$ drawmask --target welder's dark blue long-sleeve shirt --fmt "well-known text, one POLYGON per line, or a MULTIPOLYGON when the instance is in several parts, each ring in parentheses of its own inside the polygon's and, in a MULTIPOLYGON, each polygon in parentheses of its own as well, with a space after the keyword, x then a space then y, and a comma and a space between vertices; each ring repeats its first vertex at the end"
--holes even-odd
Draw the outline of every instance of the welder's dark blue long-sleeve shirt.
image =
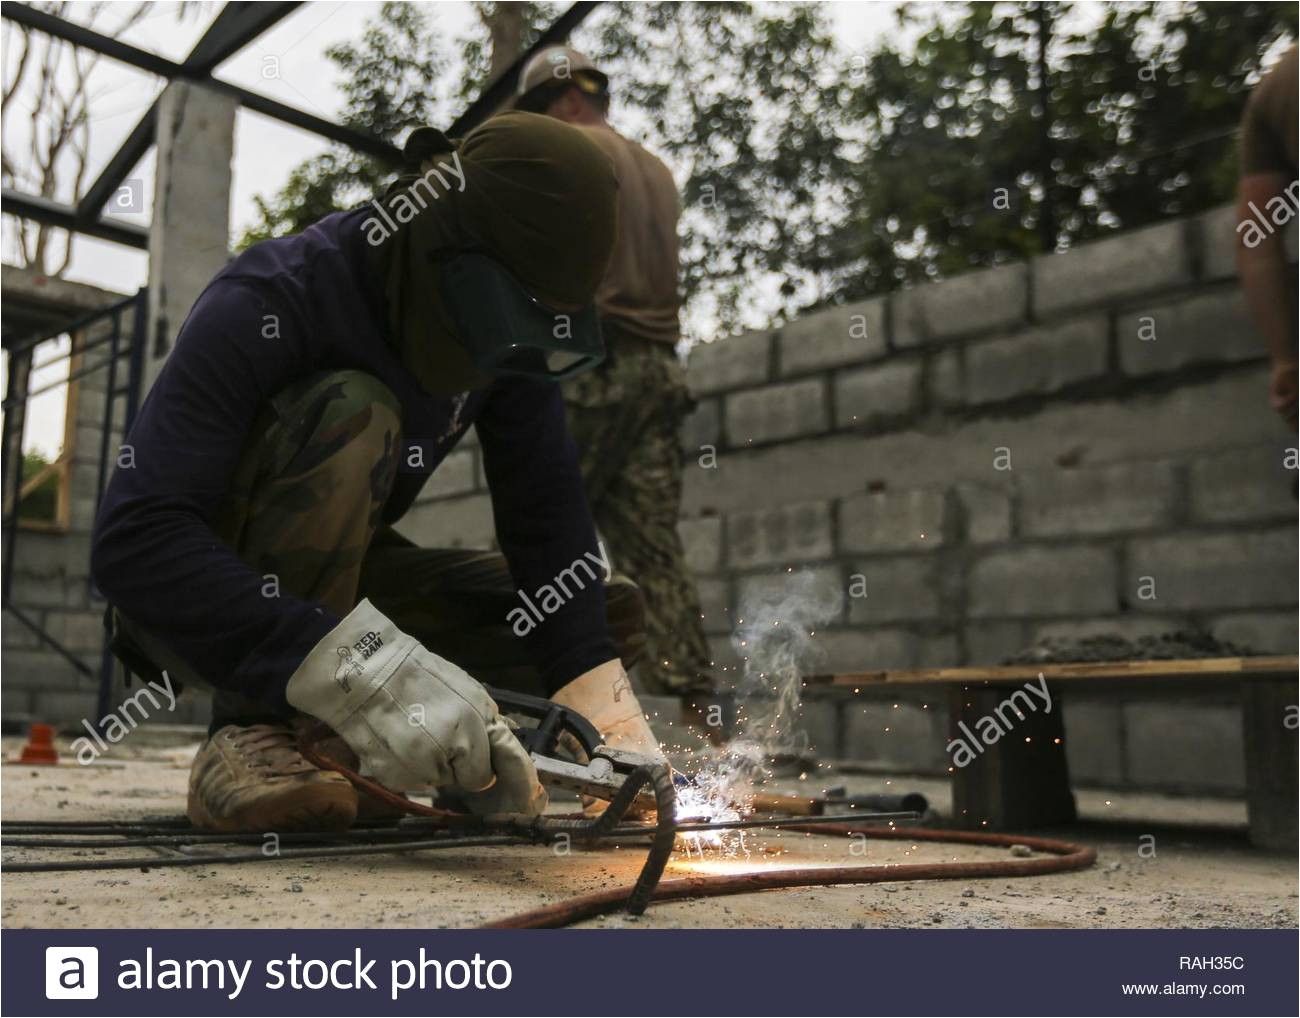
MULTIPOLYGON (((134 465, 114 471, 95 523, 92 574, 101 591, 133 623, 149 632, 215 687, 236 690, 281 704, 288 679, 309 651, 340 620, 324 606, 290 596, 263 597, 264 578, 217 537, 212 526, 256 420, 273 395, 295 380, 320 371, 356 369, 385 382, 401 403, 403 442, 421 446, 421 456, 406 456, 384 510, 385 523, 399 519, 469 423, 477 426, 499 539, 517 588, 532 594, 597 546, 559 388, 553 383, 505 378, 470 394, 457 416, 451 400, 424 393, 387 343, 381 290, 366 257, 361 211, 331 215, 299 235, 260 243, 233 260, 199 296, 127 438, 134 465)), ((529 634, 534 657, 550 689, 617 655, 607 633, 603 588, 589 583, 529 634)))

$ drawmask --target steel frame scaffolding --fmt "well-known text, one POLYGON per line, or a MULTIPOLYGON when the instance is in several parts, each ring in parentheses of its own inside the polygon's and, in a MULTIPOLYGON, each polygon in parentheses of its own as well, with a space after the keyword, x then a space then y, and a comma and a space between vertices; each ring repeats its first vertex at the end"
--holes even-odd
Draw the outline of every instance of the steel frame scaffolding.
MULTIPOLYGON (((191 80, 233 96, 245 108, 396 164, 401 152, 387 140, 346 125, 334 123, 212 76, 214 69, 302 5, 297 2, 233 2, 226 4, 181 64, 19 2, 0 2, 0 16, 24 27, 44 33, 170 80, 191 80)), ((154 143, 157 113, 156 100, 74 207, 5 188, 0 198, 0 212, 141 249, 148 248, 149 229, 133 224, 113 221, 102 216, 102 209, 154 143)), ((453 136, 461 135, 486 119, 513 91, 524 64, 538 49, 563 41, 597 5, 596 1, 574 3, 540 34, 536 42, 482 92, 447 130, 453 136)))

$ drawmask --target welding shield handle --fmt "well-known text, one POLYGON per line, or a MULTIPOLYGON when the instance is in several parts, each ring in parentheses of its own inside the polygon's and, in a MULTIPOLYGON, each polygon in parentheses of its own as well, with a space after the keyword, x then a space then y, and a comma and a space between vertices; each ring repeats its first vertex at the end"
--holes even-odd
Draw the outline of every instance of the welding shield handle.
POLYGON ((429 651, 380 612, 365 599, 312 649, 291 677, 285 694, 291 705, 322 720, 337 732, 360 758, 360 772, 393 789, 436 788, 464 795, 470 808, 480 813, 539 815, 547 800, 532 762, 483 686, 454 664, 429 651))

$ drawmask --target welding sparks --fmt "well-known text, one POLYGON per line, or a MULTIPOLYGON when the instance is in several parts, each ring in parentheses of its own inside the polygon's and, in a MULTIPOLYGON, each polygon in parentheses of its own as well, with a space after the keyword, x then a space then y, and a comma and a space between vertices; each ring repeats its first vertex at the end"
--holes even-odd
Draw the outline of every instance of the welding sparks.
MULTIPOLYGON (((775 757, 804 758, 809 748, 807 733, 794 727, 801 714, 804 667, 820 653, 811 639, 815 632, 812 627, 836 617, 843 606, 839 590, 822 585, 810 571, 784 578, 779 590, 765 592, 742 607, 733 641, 737 651, 745 649, 742 677, 736 688, 736 722, 741 734, 715 755, 705 757, 690 779, 679 781, 677 791, 677 818, 679 822, 724 822, 742 819, 751 809, 755 789, 770 779, 769 761, 775 757)), ((688 858, 710 852, 728 856, 750 853, 739 830, 683 833, 678 839, 688 858)))

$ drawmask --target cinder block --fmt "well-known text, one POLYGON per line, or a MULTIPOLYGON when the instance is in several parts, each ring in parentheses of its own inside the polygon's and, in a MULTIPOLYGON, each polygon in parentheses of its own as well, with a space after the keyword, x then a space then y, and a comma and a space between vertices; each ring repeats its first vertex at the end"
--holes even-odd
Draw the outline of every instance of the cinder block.
POLYGON ((924 708, 915 702, 916 693, 910 690, 906 695, 897 692, 894 699, 876 701, 853 697, 844 705, 844 758, 901 773, 922 774, 945 773, 950 761, 945 751, 947 739, 942 715, 931 707, 924 708))
POLYGON ((932 489, 875 492, 844 499, 840 504, 839 521, 839 549, 851 552, 884 552, 908 550, 935 550, 944 544, 943 528, 945 505, 944 492, 932 489))
POLYGON ((801 732, 806 739, 809 751, 822 760, 834 759, 840 757, 840 705, 834 700, 804 698, 800 705, 798 718, 793 727, 796 732, 801 732))
POLYGON ((678 530, 684 549, 686 565, 693 573, 711 573, 719 568, 722 558, 722 520, 717 517, 698 517, 679 520, 678 530))
POLYGON ((1168 526, 1173 517, 1177 500, 1177 482, 1173 465, 1166 462, 1120 463, 1112 466, 1027 472, 1020 480, 1020 532, 1031 537, 1075 534, 1101 534, 1151 529, 1168 526))
POLYGON ((826 382, 819 377, 805 380, 768 386, 730 394, 725 397, 726 436, 730 447, 743 447, 749 444, 814 434, 828 430, 829 420, 826 382))
POLYGON ((1245 786, 1240 708, 1218 704, 1177 703, 1166 698, 1158 701, 1125 703, 1123 707, 1129 780, 1138 786, 1176 791, 1211 791, 1241 795, 1245 786))
POLYGON ((836 416, 836 425, 841 428, 868 426, 908 416, 918 411, 921 397, 921 362, 914 360, 880 365, 836 374, 834 381, 836 416))
POLYGON ((1118 607, 1117 571, 1114 557, 1108 550, 1088 547, 1031 547, 990 553, 975 563, 970 572, 968 614, 976 618, 1040 617, 1115 612, 1118 607))
POLYGON ((414 505, 394 528, 401 534, 423 547, 472 548, 488 549, 495 546, 495 530, 490 496, 484 494, 477 494, 414 505))
MULTIPOLYGON (((3 687, 7 697, 9 689, 28 688, 65 691, 78 689, 92 681, 73 667, 63 656, 48 648, 42 649, 5 649, 3 656, 3 687)), ((88 667, 98 670, 98 647, 94 653, 85 653, 77 655, 88 667)), ((6 628, 12 623, 5 621, 6 628)))
POLYGON ((699 395, 761 384, 770 379, 773 333, 767 331, 748 333, 717 340, 709 343, 698 343, 691 348, 688 361, 688 382, 692 392, 699 395))
POLYGON ((842 365, 860 363, 883 356, 887 351, 885 321, 886 297, 834 307, 794 320, 783 327, 778 334, 781 375, 791 376, 842 365))
POLYGON ((1300 639, 1298 635, 1296 612, 1255 612, 1239 613, 1217 616, 1210 621, 1210 629, 1214 636, 1240 646, 1255 654, 1296 654, 1300 639))
POLYGON ((87 534, 92 531, 97 510, 96 501, 92 498, 73 498, 69 500, 68 527, 68 532, 87 534))
POLYGON ((961 663, 961 651, 956 635, 952 633, 924 636, 919 639, 915 667, 922 668, 941 668, 953 667, 961 663))
POLYGON ((1210 534, 1182 533, 1163 537, 1134 540, 1129 545, 1125 593, 1132 607, 1144 611, 1161 612, 1204 609, 1273 608, 1297 604, 1296 564, 1297 552, 1296 530, 1287 528, 1255 532, 1210 534))
POLYGON ((738 681, 743 672, 743 659, 734 646, 730 635, 718 635, 709 637, 709 646, 712 657, 711 663, 716 670, 721 688, 729 688, 738 681))
POLYGON ((74 653, 97 652, 102 648, 105 637, 102 611, 62 612, 55 611, 47 613, 45 620, 46 629, 50 636, 74 653))
POLYGON ((928 358, 928 390, 929 398, 935 406, 946 408, 961 405, 965 398, 965 383, 960 348, 943 349, 928 358))
POLYGON ((996 543, 1010 539, 1012 526, 1011 497, 1004 491, 989 485, 962 484, 957 487, 958 498, 963 510, 966 541, 972 544, 996 543))
POLYGON ((694 410, 686 417, 681 430, 681 439, 682 447, 689 457, 698 455, 706 444, 716 449, 722 442, 721 400, 717 398, 700 399, 694 410))
POLYGON ((1199 230, 1201 257, 1201 278, 1206 281, 1214 281, 1237 278, 1236 253, 1238 238, 1236 228, 1239 221, 1235 209, 1235 203, 1230 202, 1202 214, 1194 220, 1199 230))
MULTIPOLYGON (((30 611, 34 609, 72 607, 80 600, 73 583, 65 580, 61 575, 32 575, 17 569, 13 581, 12 602, 22 610, 30 611)), ((23 560, 18 566, 27 564, 23 560)))
POLYGON ((733 628, 729 584, 726 580, 704 577, 696 577, 695 581, 703 616, 703 624, 707 634, 729 634, 733 628))
POLYGON ((1166 303, 1119 316, 1116 331, 1121 367, 1125 374, 1135 376, 1172 371, 1191 364, 1247 361, 1264 357, 1265 350, 1251 322, 1243 294, 1239 288, 1198 295, 1176 303, 1166 303))
POLYGON ((1024 649, 1028 644, 1025 624, 1017 621, 983 621, 965 626, 964 637, 966 648, 966 659, 963 663, 969 665, 1000 665, 1009 657, 1024 649))
POLYGON ((1120 704, 1112 699, 1102 700, 1084 698, 1069 692, 1067 702, 1063 704, 1065 731, 1064 743, 1070 776, 1073 783, 1114 788, 1122 787, 1124 783, 1123 714, 1120 704))
POLYGON ((475 453, 470 450, 454 450, 448 454, 438 466, 423 488, 420 497, 422 501, 440 499, 473 491, 476 484, 475 453))
POLYGON ((910 631, 900 628, 874 628, 868 629, 828 629, 817 633, 817 644, 825 655, 823 662, 814 670, 828 672, 852 672, 894 668, 914 667, 920 652, 918 637, 910 631))
POLYGON ((98 721, 96 690, 87 688, 82 690, 38 691, 33 695, 32 718, 63 728, 72 728, 80 725, 83 720, 98 721))
POLYGON ((830 509, 827 502, 797 502, 749 512, 733 513, 727 518, 728 564, 732 569, 746 569, 768 565, 793 566, 830 557, 832 551, 830 509))
POLYGON ((1272 446, 1241 448, 1202 457, 1192 461, 1190 472, 1192 518, 1198 521, 1228 522, 1296 519, 1296 502, 1293 494, 1296 473, 1285 466, 1283 443, 1272 446))
MULTIPOLYGON (((10 667, 8 657, 9 651, 36 649, 40 648, 43 641, 29 627, 6 615, 3 624, 0 628, 0 637, 5 654, 4 668, 10 667)), ((43 612, 28 612, 28 616, 33 617, 37 624, 44 625, 43 612)))
POLYGON ((1026 320, 1028 275, 1026 265, 1016 264, 972 272, 949 279, 917 286, 893 295, 893 340, 895 347, 906 348, 959 336, 979 334, 1013 326, 1026 320))
POLYGON ((1141 229, 1125 231, 1122 235, 1086 244, 1066 252, 1036 256, 1032 262, 1035 318, 1047 318, 1075 308, 1103 306, 1110 302, 1170 288, 1190 285, 1192 280, 1190 250, 1185 222, 1176 220, 1141 229))
MULTIPOLYGON (((736 601, 733 612, 738 625, 744 618, 744 613, 758 603, 768 603, 785 597, 797 589, 791 582, 796 575, 810 574, 812 578, 811 588, 820 599, 823 595, 828 603, 833 603, 836 596, 842 593, 844 583, 839 565, 825 564, 797 570, 794 574, 785 570, 742 576, 736 582, 736 601)), ((840 611, 826 621, 833 625, 843 617, 843 605, 841 600, 840 611)))
POLYGON ((1106 373, 1108 364, 1107 336, 1108 322, 1104 313, 1073 319, 1056 326, 1035 329, 1012 336, 968 345, 966 351, 966 401, 971 404, 1001 401, 1028 395, 1050 394, 1077 383, 1100 377, 1106 373))
POLYGON ((910 556, 897 558, 875 558, 854 563, 849 580, 849 622, 853 625, 870 625, 896 621, 934 619, 941 615, 941 578, 933 556, 910 556))

